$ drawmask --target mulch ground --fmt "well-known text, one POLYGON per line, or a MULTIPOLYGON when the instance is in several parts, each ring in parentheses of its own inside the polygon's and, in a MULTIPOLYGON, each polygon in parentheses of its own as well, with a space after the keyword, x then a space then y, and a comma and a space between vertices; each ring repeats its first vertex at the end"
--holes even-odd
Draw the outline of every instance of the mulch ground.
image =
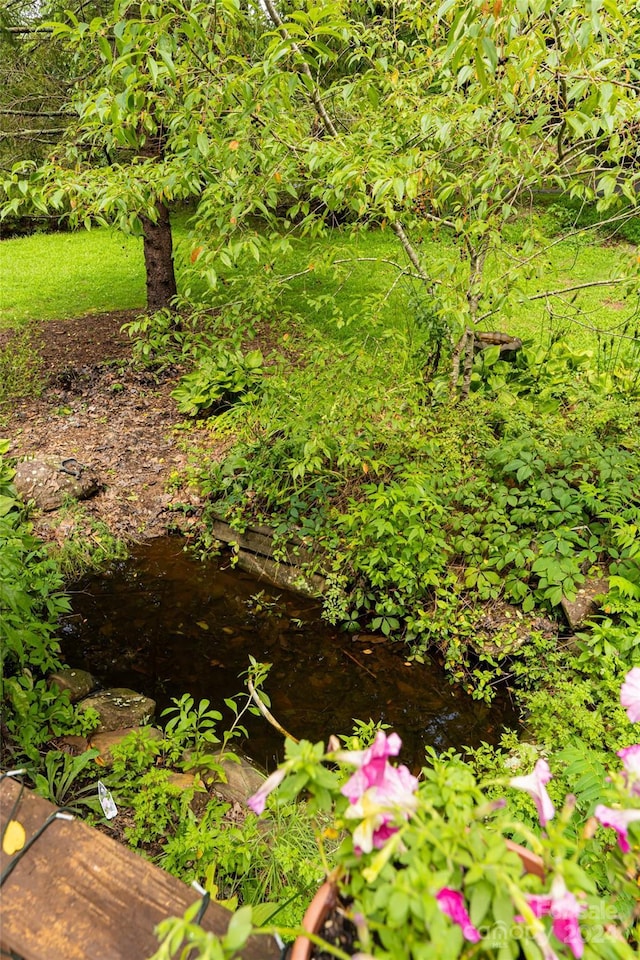
MULTIPOLYGON (((166 490, 187 465, 187 455, 177 441, 175 426, 183 420, 170 395, 182 371, 173 368, 160 374, 137 369, 131 364, 132 341, 120 328, 140 311, 111 313, 37 324, 32 346, 41 358, 42 394, 14 402, 9 417, 5 417, 2 433, 11 440, 10 455, 20 459, 30 457, 74 458, 96 471, 104 487, 100 493, 83 504, 83 515, 105 522, 115 536, 139 540, 164 533, 189 512, 197 513, 201 502, 194 488, 186 487, 177 494, 166 490), (179 499, 181 508, 178 514, 170 508, 173 501, 179 499)), ((62 519, 53 513, 36 518, 36 531, 42 536, 60 540, 79 532, 73 518, 62 519)), ((0 338, 0 348, 11 349, 11 332, 4 332, 0 338)), ((202 442, 207 442, 206 430, 202 430, 202 442)))

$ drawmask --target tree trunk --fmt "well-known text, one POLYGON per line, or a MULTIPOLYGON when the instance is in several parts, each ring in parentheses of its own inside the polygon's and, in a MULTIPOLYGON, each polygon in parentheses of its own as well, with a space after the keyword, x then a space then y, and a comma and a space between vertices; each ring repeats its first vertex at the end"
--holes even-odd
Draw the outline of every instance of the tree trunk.
POLYGON ((171 227, 168 208, 163 204, 157 203, 157 222, 143 216, 140 217, 144 231, 144 255, 146 275, 147 306, 148 312, 154 312, 170 305, 170 302, 177 292, 173 259, 171 227))

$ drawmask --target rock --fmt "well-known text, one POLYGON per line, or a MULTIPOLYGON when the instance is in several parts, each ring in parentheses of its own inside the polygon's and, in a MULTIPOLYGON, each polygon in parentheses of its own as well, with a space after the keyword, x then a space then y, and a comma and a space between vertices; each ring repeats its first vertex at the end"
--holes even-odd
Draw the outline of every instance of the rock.
POLYGON ((601 604, 596 598, 609 592, 609 583, 608 578, 594 578, 587 581, 578 589, 575 600, 571 601, 565 598, 562 599, 561 605, 568 623, 573 631, 578 630, 599 608, 601 604))
POLYGON ((127 688, 113 688, 90 695, 79 703, 79 709, 84 710, 91 708, 96 710, 99 715, 100 721, 95 733, 118 730, 125 728, 148 724, 154 716, 156 705, 155 701, 127 688))
POLYGON ((18 494, 24 501, 33 500, 39 508, 46 512, 52 511, 61 507, 68 497, 78 500, 87 499, 99 490, 99 481, 91 469, 81 464, 74 458, 65 458, 61 459, 47 458, 26 460, 17 465, 14 481, 18 494))
MULTIPOLYGON (((222 778, 205 763, 194 767, 194 772, 199 774, 208 787, 230 804, 239 803, 244 807, 248 798, 254 794, 264 782, 267 775, 248 758, 237 751, 226 749, 221 760, 219 754, 212 755, 212 759, 222 768, 222 778)), ((188 762, 192 756, 192 751, 186 750, 183 759, 188 762)))
MULTIPOLYGON (((198 778, 192 773, 184 773, 173 771, 168 778, 168 783, 181 791, 184 791, 193 788, 196 784, 198 778)), ((202 782, 203 781, 199 781, 201 786, 202 782)))
POLYGON ((96 688, 97 684, 95 680, 90 673, 84 670, 69 668, 65 668, 48 675, 48 682, 50 687, 56 687, 62 691, 68 691, 71 703, 75 703, 81 700, 89 694, 96 688))
POLYGON ((150 740, 156 741, 162 739, 163 735, 162 731, 149 725, 128 727, 92 734, 89 739, 89 747, 99 750, 99 756, 95 759, 100 765, 108 767, 113 764, 112 748, 122 742, 131 733, 144 731, 145 736, 150 740))
POLYGON ((247 799, 255 793, 265 781, 265 775, 245 757, 234 753, 238 760, 225 759, 220 762, 226 779, 226 783, 216 778, 211 781, 207 780, 214 791, 226 801, 230 803, 238 803, 245 807, 247 799))
POLYGON ((86 751, 89 747, 88 741, 85 737, 78 735, 67 735, 60 738, 56 741, 61 751, 72 756, 78 756, 86 751))

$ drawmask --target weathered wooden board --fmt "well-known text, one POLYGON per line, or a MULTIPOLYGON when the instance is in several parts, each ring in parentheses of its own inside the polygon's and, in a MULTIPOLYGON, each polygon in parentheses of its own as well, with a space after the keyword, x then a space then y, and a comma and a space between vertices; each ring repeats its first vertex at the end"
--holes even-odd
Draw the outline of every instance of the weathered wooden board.
POLYGON ((280 588, 292 591, 306 596, 315 597, 321 596, 326 589, 326 579, 316 574, 310 575, 305 573, 301 568, 272 560, 241 549, 238 554, 237 564, 239 568, 256 576, 280 588))
MULTIPOLYGON (((237 544, 239 549, 248 551, 275 560, 274 537, 273 531, 264 526, 249 527, 242 533, 236 530, 220 517, 216 517, 210 529, 214 537, 222 542, 237 544)), ((301 541, 294 538, 283 543, 278 543, 278 548, 284 555, 282 562, 291 564, 296 566, 313 563, 316 558, 309 550, 305 548, 301 541)))
MULTIPOLYGON (((153 930, 160 921, 170 916, 181 916, 188 906, 200 898, 195 891, 109 837, 79 820, 69 821, 55 820, 19 862, 2 887, 0 913, 0 947, 28 960, 145 960, 157 950, 159 944, 153 930)), ((57 808, 25 789, 19 808, 13 816, 23 825, 28 839, 57 808)), ((266 937, 253 937, 242 954, 246 960, 275 960, 280 954, 274 941, 266 937)), ((3 832, 20 788, 15 780, 7 778, 0 782, 0 828, 3 832)), ((226 930, 231 914, 212 902, 203 917, 202 928, 220 935, 226 930)), ((0 870, 4 871, 11 858, 0 851, 0 870)))

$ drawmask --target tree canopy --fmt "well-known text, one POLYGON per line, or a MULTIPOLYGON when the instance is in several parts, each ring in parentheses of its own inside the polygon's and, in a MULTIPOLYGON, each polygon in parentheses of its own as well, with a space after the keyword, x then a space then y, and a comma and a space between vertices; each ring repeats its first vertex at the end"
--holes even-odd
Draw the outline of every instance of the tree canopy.
MULTIPOLYGON (((408 260, 399 268, 420 277, 431 310, 441 318, 460 357, 469 348, 464 331, 508 306, 531 267, 537 236, 534 223, 523 233, 519 258, 500 272, 485 270, 486 259, 502 248, 505 228, 539 191, 552 191, 598 205, 608 218, 628 218, 637 204, 640 169, 637 149, 640 15, 627 4, 606 0, 462 0, 446 0, 437 7, 412 0, 391 3, 263 4, 222 0, 212 5, 199 0, 119 1, 109 15, 82 22, 73 16, 50 24, 53 36, 72 60, 97 66, 77 79, 66 107, 75 116, 45 164, 20 163, 5 183, 4 215, 30 209, 57 212, 77 224, 110 223, 146 237, 148 248, 170 258, 168 211, 177 201, 193 202, 194 268, 206 277, 214 301, 220 271, 250 260, 273 268, 292 234, 311 236, 339 220, 358 228, 373 225, 394 230, 408 260), (461 260, 424 265, 414 238, 426 222, 432 230, 447 230, 460 246, 461 260)), ((166 303, 176 290, 170 279, 148 298, 151 309, 166 303)))

